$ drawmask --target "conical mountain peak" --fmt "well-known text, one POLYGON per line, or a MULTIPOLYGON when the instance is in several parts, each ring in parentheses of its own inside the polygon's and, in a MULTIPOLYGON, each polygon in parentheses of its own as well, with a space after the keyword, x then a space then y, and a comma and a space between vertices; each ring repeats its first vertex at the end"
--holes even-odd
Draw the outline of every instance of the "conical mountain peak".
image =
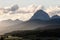
POLYGON ((50 18, 48 14, 42 10, 39 10, 36 12, 35 13, 31 18, 30 20, 36 20, 34 19, 45 20, 49 20, 50 18))

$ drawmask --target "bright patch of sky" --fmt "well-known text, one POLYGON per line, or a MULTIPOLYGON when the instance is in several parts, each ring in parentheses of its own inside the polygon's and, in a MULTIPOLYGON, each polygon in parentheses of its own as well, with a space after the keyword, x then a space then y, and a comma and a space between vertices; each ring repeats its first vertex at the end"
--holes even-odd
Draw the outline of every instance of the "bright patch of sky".
POLYGON ((44 7, 55 6, 57 5, 60 6, 60 0, 0 0, 0 7, 4 7, 9 6, 16 4, 17 4, 21 7, 27 6, 32 4, 39 5, 43 5, 44 7))

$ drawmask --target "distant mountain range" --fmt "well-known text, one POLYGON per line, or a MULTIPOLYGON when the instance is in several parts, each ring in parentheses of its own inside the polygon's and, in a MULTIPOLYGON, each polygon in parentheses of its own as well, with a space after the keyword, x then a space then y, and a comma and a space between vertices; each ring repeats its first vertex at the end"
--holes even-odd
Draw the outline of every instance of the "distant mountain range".
POLYGON ((9 20, 0 21, 0 34, 7 33, 5 32, 10 32, 13 27, 14 30, 13 26, 12 28, 8 27, 10 26, 22 23, 23 21, 18 20, 20 19, 13 20, 9 19, 9 20))
MULTIPOLYGON (((35 14, 37 10, 42 10, 47 13, 49 17, 51 17, 55 15, 56 15, 60 16, 60 7, 58 6, 52 7, 45 9, 44 8, 42 5, 37 6, 33 4, 26 7, 21 7, 21 8, 16 4, 8 7, 0 8, 0 15, 1 13, 0 18, 1 22, 2 20, 6 20, 11 19, 11 20, 20 19, 23 21, 27 21, 28 20, 35 14), (26 17, 26 15, 27 15, 27 16, 26 17)), ((41 19, 43 19, 42 17, 41 19)))
MULTIPOLYGON (((54 29, 54 28, 60 28, 59 26, 60 26, 60 16, 56 15, 53 16, 50 18, 49 15, 45 11, 42 10, 37 10, 31 18, 30 20, 23 22, 17 19, 17 20, 13 21, 11 20, 2 21, 2 23, 6 23, 8 26, 3 30, 0 31, 2 33, 7 33, 7 32, 16 31, 16 30, 46 30, 46 29, 52 29, 53 28, 54 29), (56 27, 55 25, 57 25, 56 27), (54 27, 55 26, 55 27, 54 27)), ((1 26, 1 27, 3 27, 1 26)), ((4 25, 4 24, 3 24, 4 25)))
POLYGON ((14 20, 8 19, 9 20, 0 21, 0 24, 4 24, 4 26, 9 26, 22 23, 24 21, 20 21, 19 19, 14 20))

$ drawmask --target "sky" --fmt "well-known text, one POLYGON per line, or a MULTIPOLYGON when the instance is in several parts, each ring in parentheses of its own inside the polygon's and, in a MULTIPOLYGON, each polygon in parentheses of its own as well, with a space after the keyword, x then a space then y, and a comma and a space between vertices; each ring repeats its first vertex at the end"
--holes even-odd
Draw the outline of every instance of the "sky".
POLYGON ((56 6, 56 5, 60 6, 60 0, 0 0, 0 7, 5 7, 17 4, 17 6, 18 4, 20 8, 21 7, 27 6, 33 4, 38 5, 42 5, 47 8, 48 7, 52 6, 56 6))

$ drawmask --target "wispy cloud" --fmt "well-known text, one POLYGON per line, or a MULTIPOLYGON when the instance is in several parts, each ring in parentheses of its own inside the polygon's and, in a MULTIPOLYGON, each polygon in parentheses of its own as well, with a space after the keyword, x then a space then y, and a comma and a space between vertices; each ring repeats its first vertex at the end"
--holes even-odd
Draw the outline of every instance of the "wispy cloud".
POLYGON ((31 5, 30 5, 27 7, 25 7, 19 8, 18 5, 14 5, 10 7, 1 8, 0 11, 0 22, 2 20, 6 20, 10 19, 14 20, 17 19, 25 21, 28 20, 33 16, 34 12, 36 12, 38 10, 42 9, 42 8, 41 4, 40 6, 37 6, 33 4, 31 5))
POLYGON ((50 16, 56 15, 60 14, 60 7, 58 6, 54 6, 56 7, 50 7, 45 10, 50 16))

